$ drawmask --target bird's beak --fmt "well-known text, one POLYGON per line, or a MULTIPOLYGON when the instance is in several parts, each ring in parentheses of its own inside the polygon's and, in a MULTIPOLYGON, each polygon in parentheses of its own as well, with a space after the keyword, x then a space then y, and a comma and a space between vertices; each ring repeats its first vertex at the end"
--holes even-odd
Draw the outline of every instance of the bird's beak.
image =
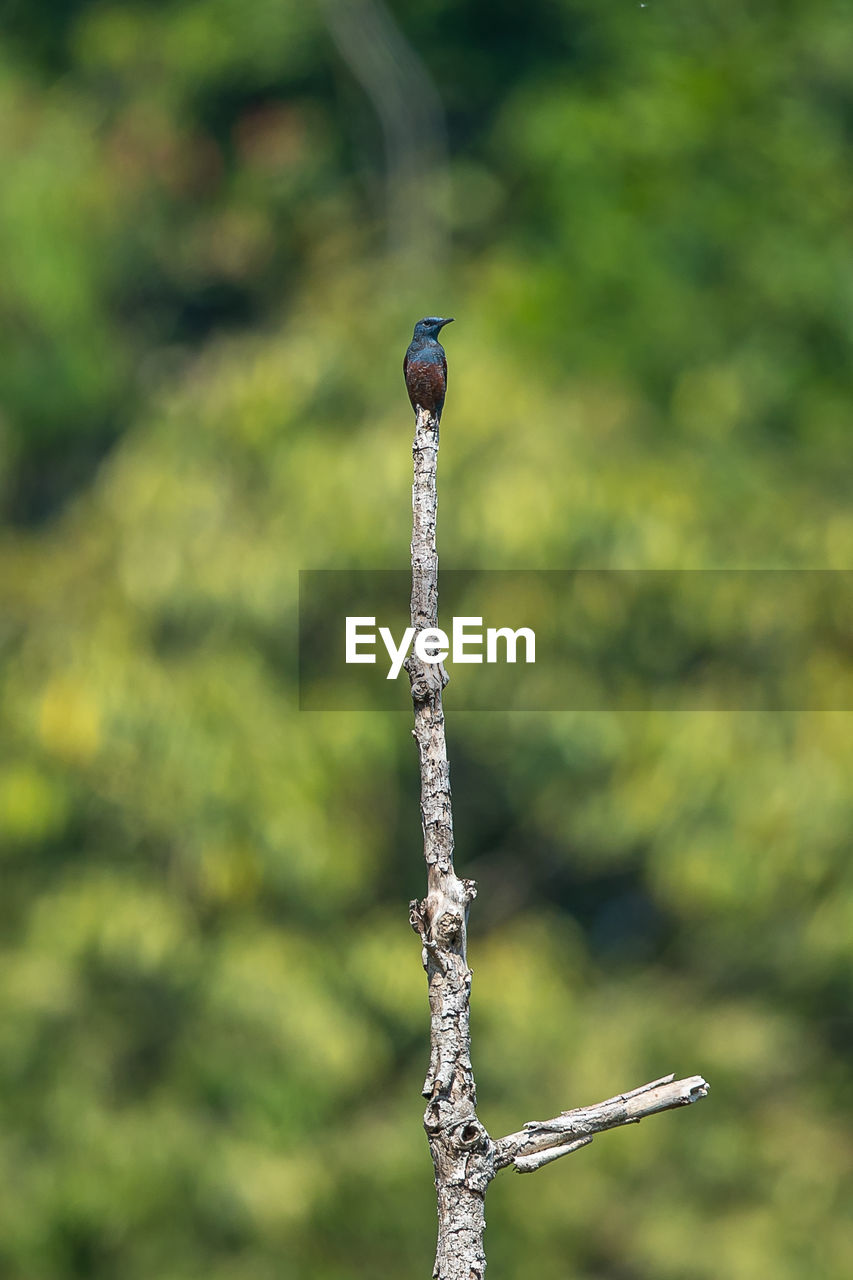
POLYGON ((442 322, 441 327, 444 327, 446 324, 454 322, 454 318, 447 318, 449 319, 444 319, 442 322))

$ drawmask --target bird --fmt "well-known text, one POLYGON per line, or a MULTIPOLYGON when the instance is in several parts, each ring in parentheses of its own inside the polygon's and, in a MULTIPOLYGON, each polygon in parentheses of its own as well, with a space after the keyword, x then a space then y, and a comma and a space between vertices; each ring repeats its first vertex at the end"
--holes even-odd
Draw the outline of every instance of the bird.
POLYGON ((447 380, 447 364, 445 352, 438 339, 439 332, 447 324, 453 322, 453 318, 426 317, 417 322, 414 328, 413 338, 405 354, 403 368, 409 398, 416 413, 419 406, 426 410, 438 420, 441 416, 445 399, 447 380))

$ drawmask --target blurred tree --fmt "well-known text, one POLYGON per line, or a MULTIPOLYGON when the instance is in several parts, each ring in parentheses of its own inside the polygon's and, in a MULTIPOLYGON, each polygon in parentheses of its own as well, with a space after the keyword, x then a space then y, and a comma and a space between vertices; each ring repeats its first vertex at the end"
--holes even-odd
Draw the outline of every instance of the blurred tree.
MULTIPOLYGON (((409 418, 398 363, 413 318, 439 307, 459 317, 443 437, 442 565, 643 567, 782 566, 849 568, 853 552, 849 505, 851 16, 839 3, 674 5, 395 3, 391 10, 440 90, 449 126, 453 271, 416 275, 385 257, 385 162, 378 120, 312 6, 177 0, 147 6, 107 3, 4 7, 0 38, 2 515, 0 546, 0 857, 0 1274, 32 1280, 363 1278, 416 1272, 433 1244, 430 1174, 417 1114, 426 1032, 417 951, 401 906, 421 890, 413 760, 396 716, 297 714, 293 654, 298 567, 405 566, 409 418)), ((558 1280, 837 1279, 853 1267, 848 1221, 852 741, 845 713, 610 713, 453 716, 451 737, 460 871, 482 885, 472 939, 475 1063, 490 1131, 696 1061, 714 1084, 713 1113, 666 1118, 494 1194, 488 1254, 497 1275, 558 1280), (589 1232, 608 1206, 608 1236, 589 1232)))

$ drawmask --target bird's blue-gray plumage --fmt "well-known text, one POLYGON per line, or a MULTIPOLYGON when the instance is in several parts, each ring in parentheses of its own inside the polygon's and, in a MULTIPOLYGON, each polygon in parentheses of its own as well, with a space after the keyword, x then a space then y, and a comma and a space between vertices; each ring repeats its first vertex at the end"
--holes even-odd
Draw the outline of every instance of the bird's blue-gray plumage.
POLYGON ((445 352, 437 337, 443 326, 451 322, 453 318, 426 317, 415 325, 413 337, 405 356, 403 366, 406 384, 410 400, 417 412, 418 405, 440 419, 445 399, 447 379, 447 365, 445 352))

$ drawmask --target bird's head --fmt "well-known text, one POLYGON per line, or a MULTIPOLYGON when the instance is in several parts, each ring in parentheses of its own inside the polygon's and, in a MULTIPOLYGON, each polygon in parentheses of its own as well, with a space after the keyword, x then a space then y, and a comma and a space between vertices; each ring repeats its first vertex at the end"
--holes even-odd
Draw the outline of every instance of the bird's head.
POLYGON ((453 318, 427 317, 417 322, 414 329, 414 337, 428 337, 437 339, 440 331, 446 324, 453 322, 453 318))

